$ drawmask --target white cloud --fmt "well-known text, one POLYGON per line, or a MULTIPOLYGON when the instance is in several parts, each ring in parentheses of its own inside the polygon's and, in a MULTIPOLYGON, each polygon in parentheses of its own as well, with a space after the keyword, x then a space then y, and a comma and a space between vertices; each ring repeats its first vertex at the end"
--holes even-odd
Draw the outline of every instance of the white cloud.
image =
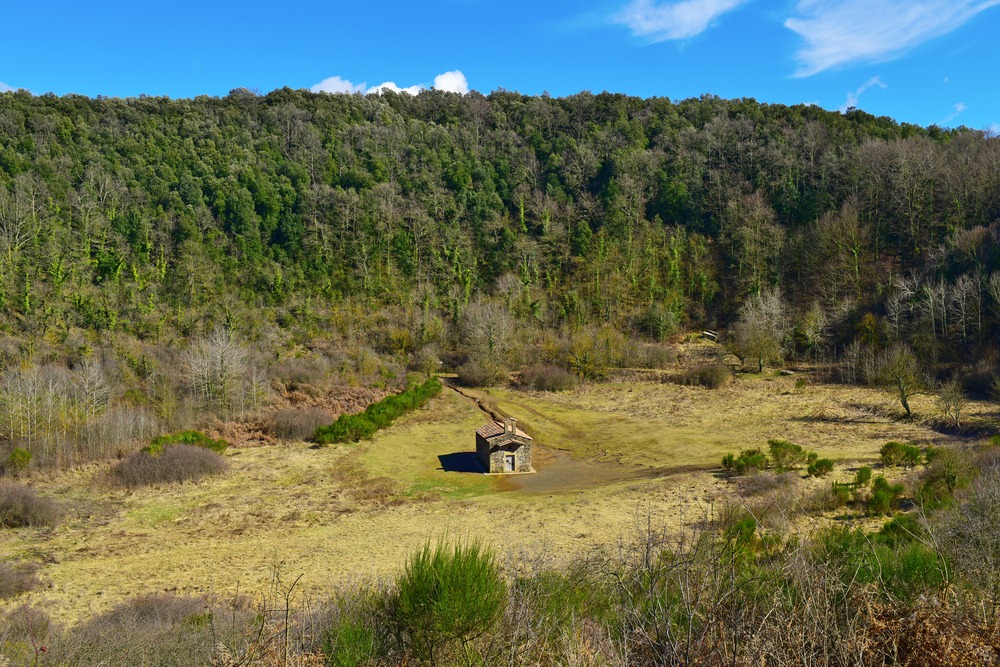
POLYGON ((992 123, 987 127, 986 131, 990 137, 1000 137, 1000 123, 992 123))
POLYGON ((967 105, 961 102, 959 102, 953 106, 953 112, 937 123, 938 125, 945 126, 949 125, 953 120, 967 109, 967 105))
POLYGON ((426 87, 422 83, 407 87, 399 87, 395 82, 389 81, 373 87, 365 91, 365 94, 377 94, 387 90, 397 93, 406 93, 412 95, 416 95, 426 87))
MULTIPOLYGON (((417 84, 405 87, 401 87, 391 80, 369 88, 365 83, 355 84, 350 81, 339 76, 331 76, 309 88, 313 92, 353 94, 357 93, 366 94, 377 94, 386 91, 416 95, 428 87, 424 84, 417 84)), ((433 87, 439 90, 464 94, 469 92, 468 83, 463 73, 457 69, 435 76, 433 87)))
POLYGON ((434 80, 433 88, 440 91, 457 93, 464 95, 468 93, 469 89, 467 79, 461 71, 454 70, 438 75, 434 80))
POLYGON ((885 90, 887 87, 881 80, 879 76, 875 76, 870 79, 860 86, 857 90, 848 93, 845 102, 839 109, 841 113, 846 112, 848 108, 857 107, 860 97, 864 92, 873 87, 878 87, 885 90))
POLYGON ((365 91, 365 83, 357 84, 353 84, 350 80, 343 79, 339 76, 332 76, 312 86, 310 90, 315 93, 323 92, 330 93, 340 93, 351 94, 365 91))
POLYGON ((747 0, 683 0, 676 2, 657 3, 652 0, 634 0, 614 17, 613 22, 627 26, 634 35, 646 38, 653 42, 683 39, 696 36, 706 30, 712 22, 724 14, 743 4, 747 0))
POLYGON ((1000 0, 924 0, 916 3, 911 0, 799 0, 797 10, 801 17, 787 19, 783 25, 801 36, 806 44, 796 53, 799 64, 797 76, 806 77, 834 67, 853 63, 889 60, 926 41, 954 30, 984 10, 999 4, 1000 0))
POLYGON ((0 82, 0 93, 12 91, 16 90, 11 86, 1 81, 0 82))

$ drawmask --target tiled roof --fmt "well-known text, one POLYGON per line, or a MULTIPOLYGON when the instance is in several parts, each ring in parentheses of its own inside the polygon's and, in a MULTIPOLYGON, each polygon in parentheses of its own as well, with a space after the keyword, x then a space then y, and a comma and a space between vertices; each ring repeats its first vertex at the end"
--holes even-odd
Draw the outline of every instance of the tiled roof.
MULTIPOLYGON (((480 427, 475 432, 484 438, 489 439, 504 434, 505 431, 503 423, 494 421, 493 423, 487 424, 480 427)), ((531 440, 532 438, 519 428, 515 427, 516 435, 526 439, 531 440)))

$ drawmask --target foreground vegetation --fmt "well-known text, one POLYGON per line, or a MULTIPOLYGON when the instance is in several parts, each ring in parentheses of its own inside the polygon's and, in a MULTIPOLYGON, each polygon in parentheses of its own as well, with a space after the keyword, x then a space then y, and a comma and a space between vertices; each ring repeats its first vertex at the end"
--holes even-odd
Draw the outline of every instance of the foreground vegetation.
POLYGON ((632 539, 585 554, 560 569, 512 554, 502 557, 476 543, 428 545, 413 554, 395 579, 341 586, 321 600, 303 598, 294 581, 275 571, 269 591, 259 599, 212 600, 160 594, 136 598, 67 631, 50 622, 42 612, 24 605, 0 621, 0 650, 15 661, 43 664, 94 665, 125 661, 130 664, 301 665, 522 665, 526 664, 661 665, 727 664, 740 665, 986 665, 1000 660, 1000 608, 995 516, 1000 510, 1000 471, 994 451, 980 457, 967 487, 944 509, 906 514, 889 521, 874 536, 850 527, 831 527, 803 540, 791 538, 745 508, 731 506, 697 529, 665 527, 650 520, 632 539))

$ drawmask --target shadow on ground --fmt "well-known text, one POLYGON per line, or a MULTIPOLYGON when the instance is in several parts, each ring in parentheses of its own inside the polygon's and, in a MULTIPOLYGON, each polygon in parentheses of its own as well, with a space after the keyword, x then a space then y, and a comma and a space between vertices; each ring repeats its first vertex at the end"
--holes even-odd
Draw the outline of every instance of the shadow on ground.
POLYGON ((482 474, 483 471, 479 463, 475 452, 454 452, 454 453, 438 455, 438 458, 441 465, 441 469, 446 472, 473 473, 482 474))

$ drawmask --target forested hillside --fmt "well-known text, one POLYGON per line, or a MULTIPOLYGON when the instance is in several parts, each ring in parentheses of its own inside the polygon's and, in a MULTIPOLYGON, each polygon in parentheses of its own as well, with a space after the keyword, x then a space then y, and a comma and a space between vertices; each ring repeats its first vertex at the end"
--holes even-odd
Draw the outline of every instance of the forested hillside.
MULTIPOLYGON (((729 327, 752 302, 778 304, 762 317, 783 322, 775 332, 784 353, 859 361, 902 339, 927 361, 967 363, 984 357, 1000 319, 1000 140, 976 131, 922 128, 852 110, 845 113, 708 97, 677 102, 585 93, 559 99, 511 94, 328 95, 283 89, 261 96, 240 88, 223 97, 105 99, 0 93, 0 320, 9 337, 3 352, 8 361, 32 359, 44 345, 83 348, 80 337, 99 343, 109 335, 175 348, 222 326, 250 341, 277 331, 299 345, 321 336, 429 368, 437 356, 459 348, 471 353, 486 380, 528 358, 559 361, 549 350, 575 345, 560 361, 581 376, 619 356, 628 337, 660 343, 682 327, 729 327)), ((143 376, 156 364, 118 353, 143 376)), ((748 358, 776 356, 773 350, 748 350, 748 358)))
MULTIPOLYGON (((454 317, 477 293, 518 295, 516 314, 548 328, 608 322, 658 335, 675 323, 725 323, 745 296, 778 285, 800 309, 886 313, 883 304, 898 289, 928 279, 946 302, 973 299, 986 306, 989 274, 997 268, 994 222, 1000 217, 1000 143, 974 131, 924 129, 853 110, 843 115, 805 106, 789 107, 707 97, 680 102, 586 93, 560 99, 515 94, 319 95, 285 89, 261 97, 240 89, 221 99, 102 99, 0 94, 0 309, 8 330, 38 332, 76 326, 96 330, 123 329, 146 338, 170 329, 186 334, 228 314, 263 307, 305 318, 317 308, 348 299, 374 306, 412 301, 454 317)), ((980 344, 986 313, 957 312, 961 350, 980 344)), ((931 307, 933 337, 950 332, 931 307)))

